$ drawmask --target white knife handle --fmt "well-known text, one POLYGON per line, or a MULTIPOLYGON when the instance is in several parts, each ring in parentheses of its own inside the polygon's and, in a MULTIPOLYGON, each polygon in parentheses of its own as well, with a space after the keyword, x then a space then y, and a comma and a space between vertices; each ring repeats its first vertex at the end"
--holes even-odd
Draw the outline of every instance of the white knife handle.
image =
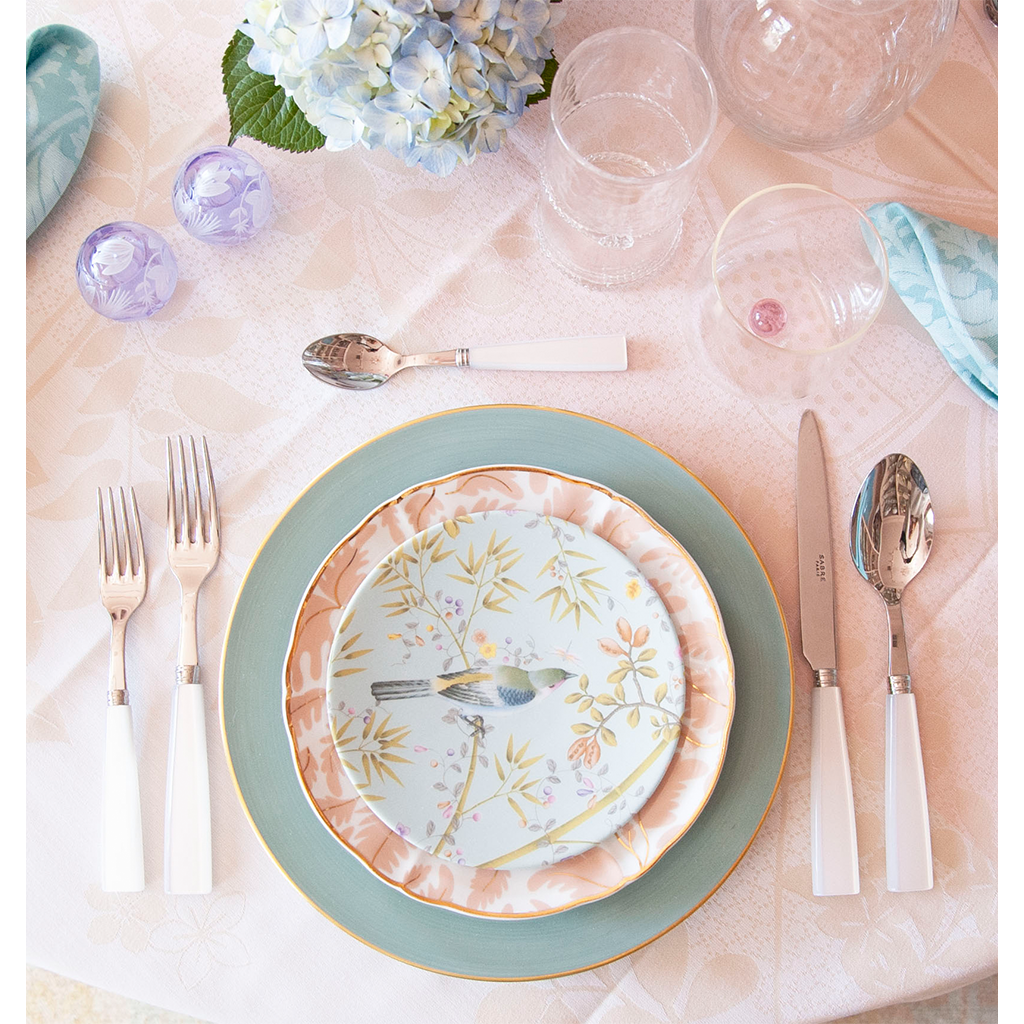
POLYGON ((144 890, 144 870, 140 795, 131 709, 127 703, 107 706, 101 816, 102 847, 101 852, 101 887, 106 892, 137 892, 144 890))
POLYGON ((885 805, 887 889, 894 892, 927 890, 933 887, 933 874, 929 819, 915 695, 908 693, 887 693, 886 713, 885 805))
POLYGON ((488 346, 468 349, 468 364, 471 368, 509 370, 583 371, 621 371, 627 369, 626 339, 624 334, 578 338, 562 338, 515 344, 488 346))
POLYGON ((839 686, 814 686, 811 698, 811 824, 812 846, 812 891, 815 896, 850 895, 859 893, 859 869, 853 796, 841 694, 839 686))
POLYGON ((169 750, 165 815, 164 883, 166 893, 187 894, 209 893, 212 889, 212 854, 209 787, 204 698, 201 683, 179 683, 174 690, 169 750))

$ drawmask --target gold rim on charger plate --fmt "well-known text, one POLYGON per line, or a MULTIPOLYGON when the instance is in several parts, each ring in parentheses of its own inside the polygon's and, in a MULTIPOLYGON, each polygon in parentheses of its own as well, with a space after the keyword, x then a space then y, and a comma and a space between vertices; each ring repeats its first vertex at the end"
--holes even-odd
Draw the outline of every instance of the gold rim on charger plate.
POLYGON ((417 491, 439 486, 463 476, 489 472, 533 472, 571 484, 582 485, 626 506, 643 519, 681 555, 693 571, 715 613, 719 639, 726 652, 730 687, 727 723, 730 727, 735 711, 735 666, 716 599, 701 570, 684 546, 634 502, 601 484, 538 466, 503 464, 489 464, 467 468, 413 485, 379 505, 342 538, 322 562, 308 585, 297 611, 283 668, 285 714, 297 776, 309 802, 321 820, 338 842, 384 883, 421 902, 488 919, 518 920, 549 916, 604 898, 617 892, 652 868, 700 815, 712 794, 723 767, 727 750, 729 729, 725 728, 720 754, 704 798, 658 855, 633 874, 625 876, 614 886, 593 895, 551 909, 525 913, 505 913, 476 910, 441 899, 434 899, 409 891, 406 886, 383 874, 339 834, 320 808, 309 789, 299 766, 299 746, 287 708, 292 692, 288 681, 289 667, 294 656, 299 620, 323 574, 340 549, 356 537, 371 520, 417 491))
POLYGON ((321 472, 292 500, 265 536, 251 560, 234 599, 226 630, 218 690, 221 710, 221 733, 232 783, 249 823, 269 857, 304 900, 331 923, 364 945, 398 962, 437 974, 470 980, 485 981, 496 980, 488 976, 469 974, 426 966, 379 947, 338 922, 312 900, 292 879, 270 848, 252 817, 238 781, 231 755, 223 711, 223 683, 230 627, 247 580, 271 536, 301 498, 324 477, 351 456, 381 439, 416 424, 454 414, 492 409, 536 410, 567 415, 610 428, 643 444, 667 458, 707 491, 740 532, 761 568, 775 601, 786 640, 790 680, 790 710, 785 746, 778 773, 768 802, 749 840, 733 863, 706 895, 676 920, 649 938, 628 949, 583 968, 515 978, 502 978, 501 981, 536 981, 568 976, 607 965, 646 947, 669 932, 701 907, 725 882, 746 854, 763 825, 780 787, 791 741, 795 690, 791 644, 780 600, 762 559, 740 524, 717 495, 684 465, 659 446, 626 429, 593 416, 549 406, 537 406, 518 403, 499 403, 455 408, 413 419, 382 432, 352 449, 321 472))

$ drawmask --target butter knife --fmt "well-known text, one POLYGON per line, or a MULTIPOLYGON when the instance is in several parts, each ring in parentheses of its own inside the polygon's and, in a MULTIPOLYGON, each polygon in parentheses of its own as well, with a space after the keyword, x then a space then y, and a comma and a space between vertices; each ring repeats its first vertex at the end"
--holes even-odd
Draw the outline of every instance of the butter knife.
POLYGON ((814 896, 847 895, 859 893, 859 870, 851 778, 842 702, 837 673, 833 566, 826 470, 818 423, 811 409, 803 412, 798 439, 797 492, 797 522, 801 636, 803 654, 815 673, 811 699, 811 811, 812 889, 814 896))

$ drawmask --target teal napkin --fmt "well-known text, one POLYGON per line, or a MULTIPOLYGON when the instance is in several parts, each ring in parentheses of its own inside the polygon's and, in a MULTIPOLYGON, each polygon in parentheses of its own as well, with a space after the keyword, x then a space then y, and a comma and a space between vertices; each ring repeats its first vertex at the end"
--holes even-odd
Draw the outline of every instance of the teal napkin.
POLYGON ((54 24, 38 29, 29 36, 27 44, 26 137, 27 149, 26 198, 26 237, 30 236, 51 210, 65 190, 80 162, 89 138, 99 99, 100 68, 96 44, 88 35, 66 25, 54 24))
POLYGON ((900 203, 892 202, 870 206, 866 213, 880 233, 889 259, 890 283, 917 320, 925 327, 957 375, 988 404, 997 409, 998 389, 998 240, 918 211, 900 203))

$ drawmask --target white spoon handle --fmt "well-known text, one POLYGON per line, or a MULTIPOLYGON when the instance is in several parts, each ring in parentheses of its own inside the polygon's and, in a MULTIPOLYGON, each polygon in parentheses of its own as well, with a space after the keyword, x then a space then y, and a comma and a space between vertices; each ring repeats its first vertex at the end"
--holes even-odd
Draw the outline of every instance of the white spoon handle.
POLYGON ((859 873, 856 828, 848 750, 840 690, 838 686, 815 686, 812 691, 811 768, 812 877, 812 891, 815 896, 850 895, 859 893, 859 873))
POLYGON ((626 339, 624 334, 576 338, 562 338, 524 343, 488 346, 468 349, 468 364, 471 368, 508 370, 581 371, 622 371, 627 369, 626 339))
POLYGON ((933 887, 933 874, 929 819, 915 695, 911 692, 887 694, 886 706, 885 804, 887 889, 895 892, 927 890, 933 887))

